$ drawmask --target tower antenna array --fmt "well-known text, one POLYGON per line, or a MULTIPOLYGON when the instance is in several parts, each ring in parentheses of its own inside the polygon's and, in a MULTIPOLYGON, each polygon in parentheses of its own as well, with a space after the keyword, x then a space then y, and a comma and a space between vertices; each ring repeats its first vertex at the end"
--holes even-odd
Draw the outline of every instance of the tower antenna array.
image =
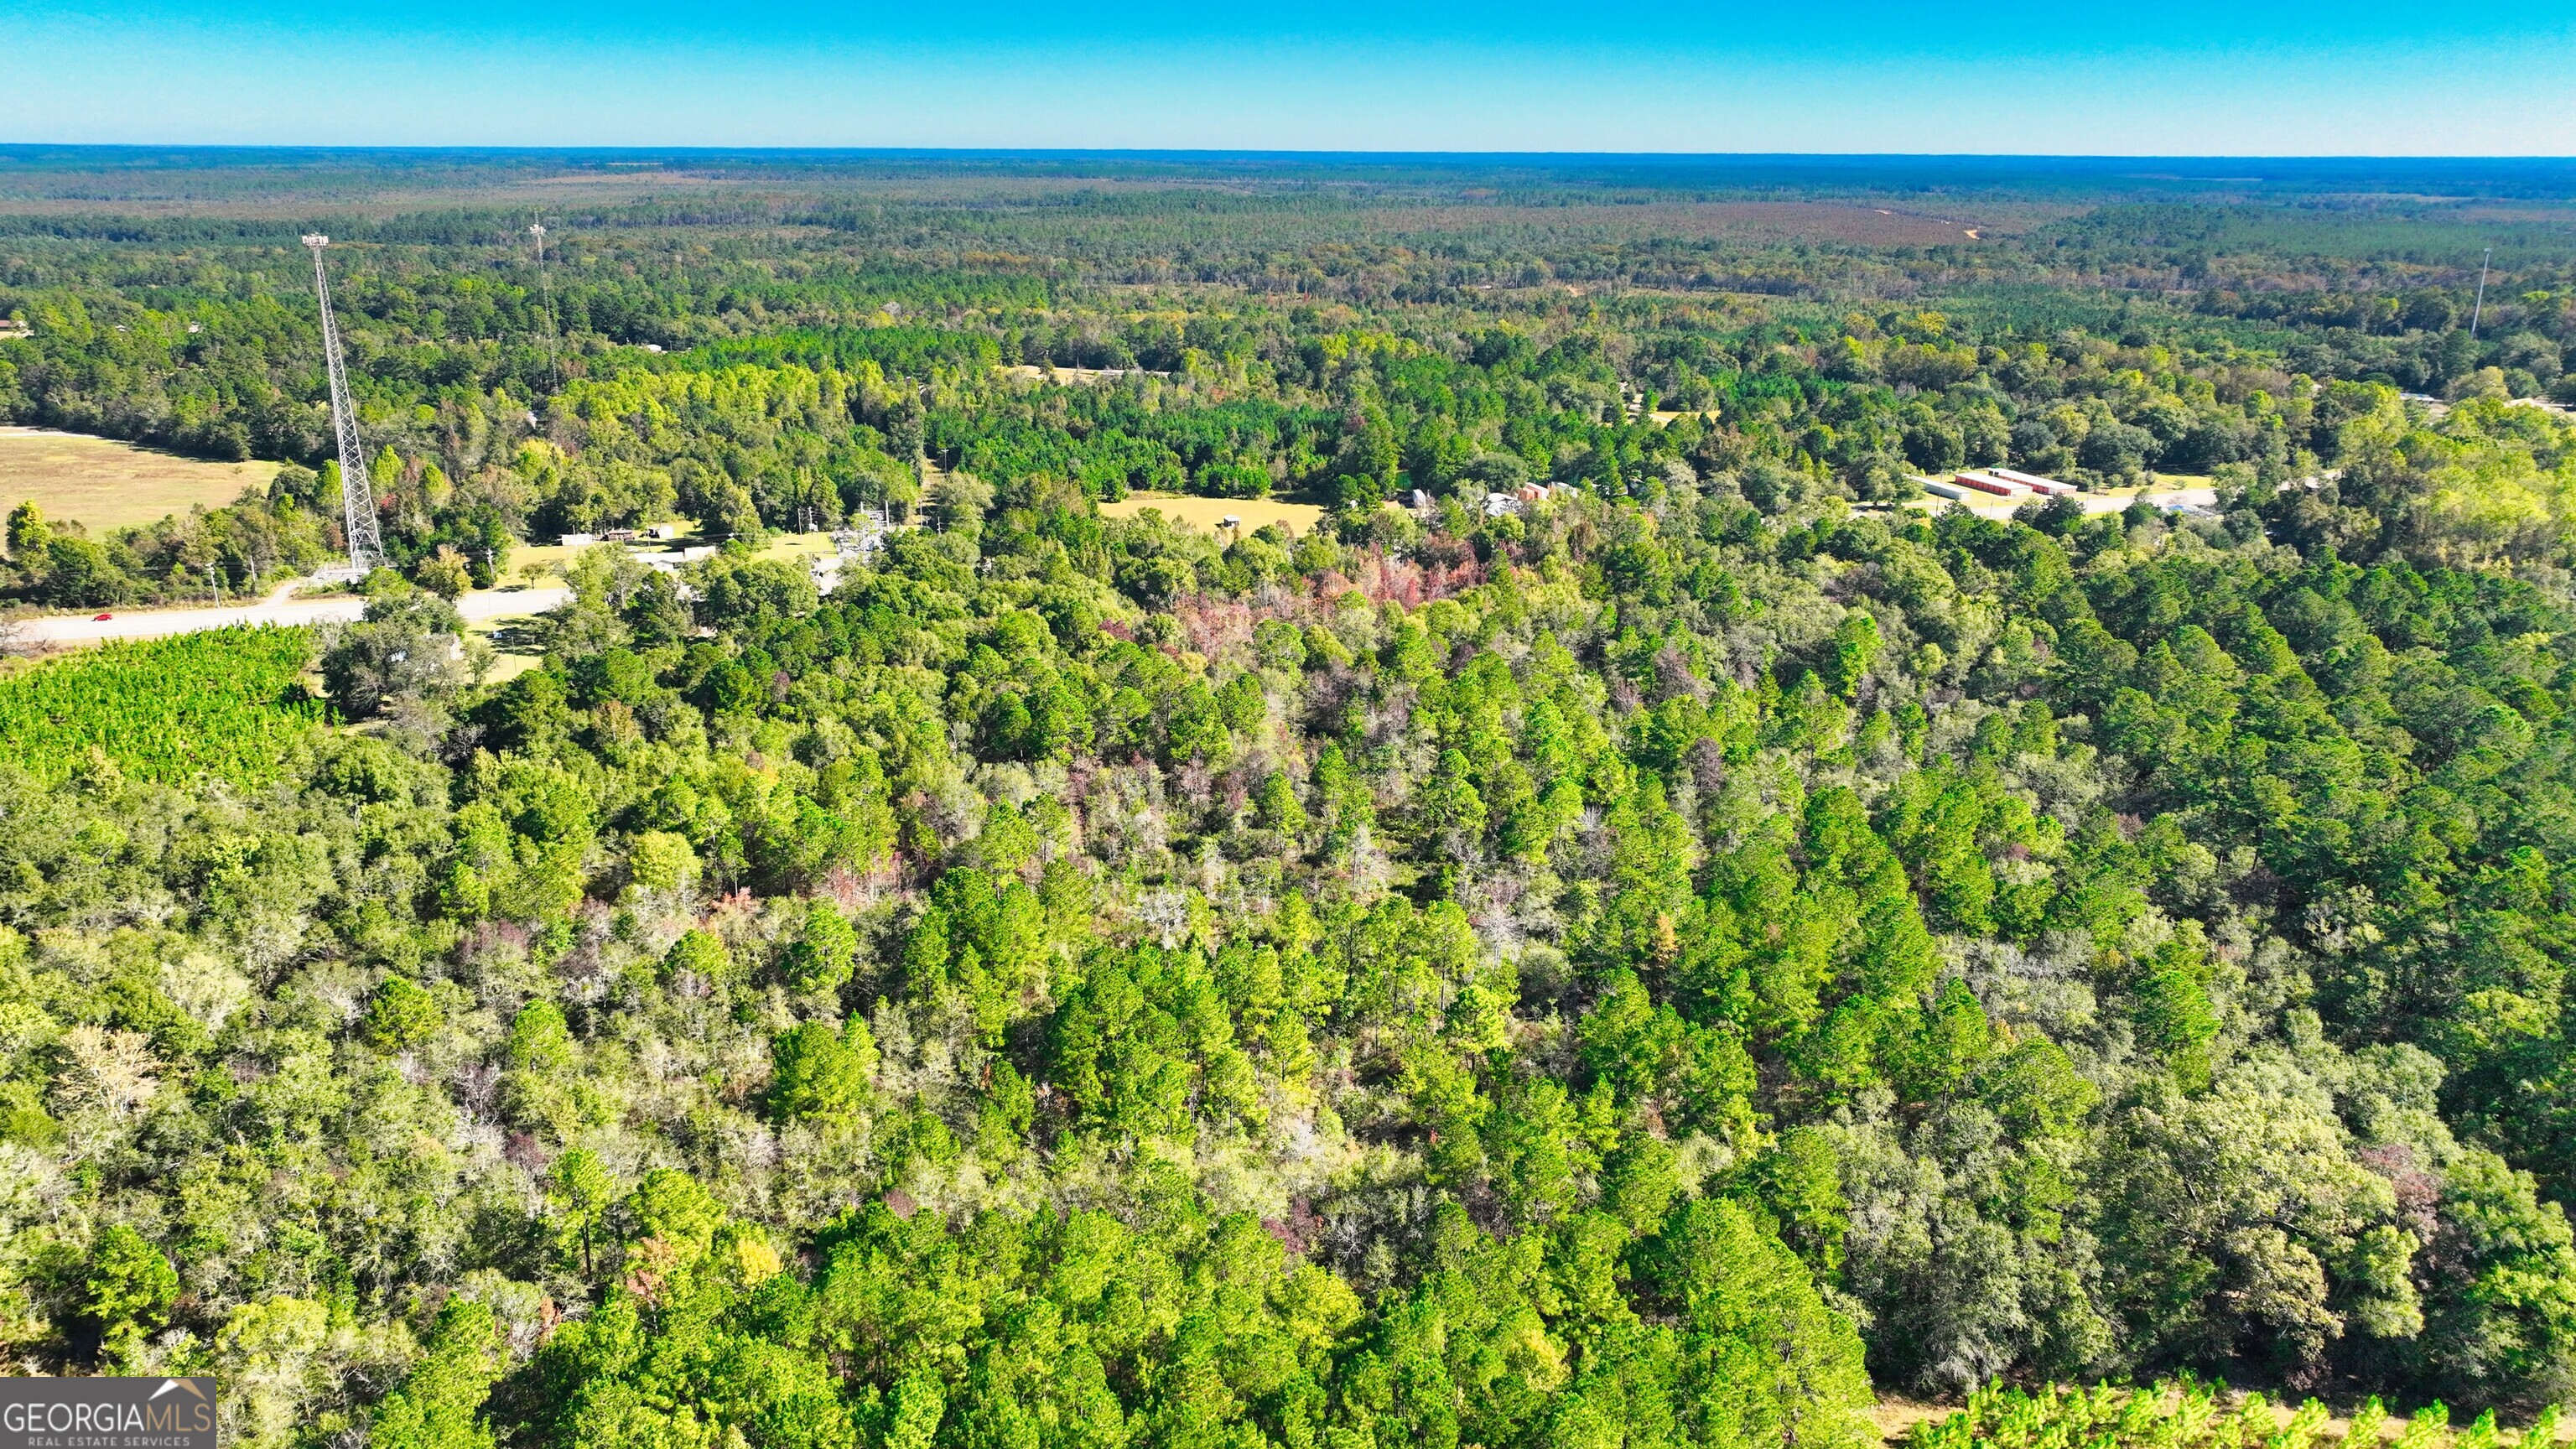
POLYGON ((322 255, 329 238, 315 233, 301 239, 313 255, 329 392, 340 467, 346 532, 352 571, 361 580, 385 559, 376 508, 355 423, 322 255))

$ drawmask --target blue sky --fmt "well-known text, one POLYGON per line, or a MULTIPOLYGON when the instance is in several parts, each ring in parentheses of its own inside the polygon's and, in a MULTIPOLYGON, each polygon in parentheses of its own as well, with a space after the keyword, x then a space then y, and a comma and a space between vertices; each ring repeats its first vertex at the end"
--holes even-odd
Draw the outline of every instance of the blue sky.
POLYGON ((0 1, 0 142, 1097 147, 1568 151, 2491 155, 2576 155, 2576 20, 2533 7, 2312 4, 1878 3, 1642 6, 1315 3, 930 4, 624 3, 203 3, 199 0, 0 1))

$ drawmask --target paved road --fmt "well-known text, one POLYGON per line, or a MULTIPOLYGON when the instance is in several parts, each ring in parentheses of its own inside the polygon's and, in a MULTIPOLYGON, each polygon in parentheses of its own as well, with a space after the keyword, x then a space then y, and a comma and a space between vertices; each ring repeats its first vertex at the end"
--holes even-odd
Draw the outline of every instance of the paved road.
MULTIPOLYGON (((21 638, 33 643, 64 644, 128 638, 154 638, 238 624, 303 624, 356 620, 362 613, 364 601, 351 595, 299 600, 290 597, 299 583, 288 583, 257 603, 216 607, 117 612, 104 622, 88 616, 39 618, 26 621, 21 638)), ((547 587, 469 593, 459 601, 459 613, 470 622, 537 613, 563 603, 569 592, 563 587, 547 587)))

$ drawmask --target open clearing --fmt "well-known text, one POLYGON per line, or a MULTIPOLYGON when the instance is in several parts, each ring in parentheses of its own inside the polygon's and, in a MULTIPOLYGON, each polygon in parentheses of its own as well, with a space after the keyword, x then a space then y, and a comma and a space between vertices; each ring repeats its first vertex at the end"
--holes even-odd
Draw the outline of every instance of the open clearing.
MULTIPOLYGON (((2087 514, 2123 511, 2132 501, 2144 500, 2167 509, 2186 507, 2209 508, 2217 501, 2212 479, 2205 476, 2149 473, 2143 485, 2110 489, 2090 489, 2067 496, 2087 514)), ((1956 500, 1927 495, 1905 500, 1904 507, 1929 513, 1957 507, 1985 517, 2006 518, 2034 500, 2026 495, 1956 500)))
POLYGON ((1299 537, 1313 529, 1322 519, 1325 511, 1318 505, 1267 499, 1214 499, 1138 491, 1119 501, 1100 504, 1101 515, 1112 518, 1129 518, 1150 507, 1167 519, 1199 532, 1217 533, 1220 521, 1227 516, 1238 516, 1246 533, 1277 522, 1299 537))
MULTIPOLYGON (((760 558, 799 562, 836 556, 838 550, 828 531, 796 534, 771 534, 756 554, 760 558)), ((512 547, 504 571, 514 581, 526 578, 525 571, 532 564, 559 578, 574 555, 585 550, 566 548, 558 544, 529 544, 512 547)), ((681 518, 668 521, 678 532, 669 540, 639 539, 622 545, 628 552, 641 556, 695 548, 705 544, 694 523, 681 518)))
POLYGON ((49 520, 77 520, 93 532, 153 522, 201 504, 210 508, 232 503, 245 487, 266 487, 282 466, 273 462, 211 463, 104 438, 27 428, 0 427, 0 509, 32 499, 49 520))
POLYGON ((1007 366, 1000 369, 1006 374, 1024 381, 1090 385, 1105 382, 1113 382, 1127 376, 1146 376, 1168 380, 1170 372, 1136 368, 1041 367, 1023 364, 1007 366))

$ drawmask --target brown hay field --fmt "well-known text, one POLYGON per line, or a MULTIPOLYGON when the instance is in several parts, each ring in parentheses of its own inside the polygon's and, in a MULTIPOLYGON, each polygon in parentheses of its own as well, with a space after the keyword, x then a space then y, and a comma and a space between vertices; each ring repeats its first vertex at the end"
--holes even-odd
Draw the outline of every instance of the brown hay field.
POLYGON ((1293 534, 1301 536, 1320 524, 1325 511, 1318 505, 1267 499, 1215 499, 1140 492, 1118 501, 1100 504, 1101 515, 1112 518, 1129 518, 1148 508, 1157 510, 1167 519, 1198 532, 1215 533, 1222 518, 1231 515, 1241 518, 1241 527, 1247 534, 1275 522, 1283 525, 1293 534))
POLYGON ((150 523, 201 504, 213 509, 233 502, 246 487, 265 488, 282 466, 273 462, 213 462, 166 453, 110 439, 25 428, 0 428, 0 510, 31 499, 50 520, 77 520, 94 533, 114 528, 150 523))

